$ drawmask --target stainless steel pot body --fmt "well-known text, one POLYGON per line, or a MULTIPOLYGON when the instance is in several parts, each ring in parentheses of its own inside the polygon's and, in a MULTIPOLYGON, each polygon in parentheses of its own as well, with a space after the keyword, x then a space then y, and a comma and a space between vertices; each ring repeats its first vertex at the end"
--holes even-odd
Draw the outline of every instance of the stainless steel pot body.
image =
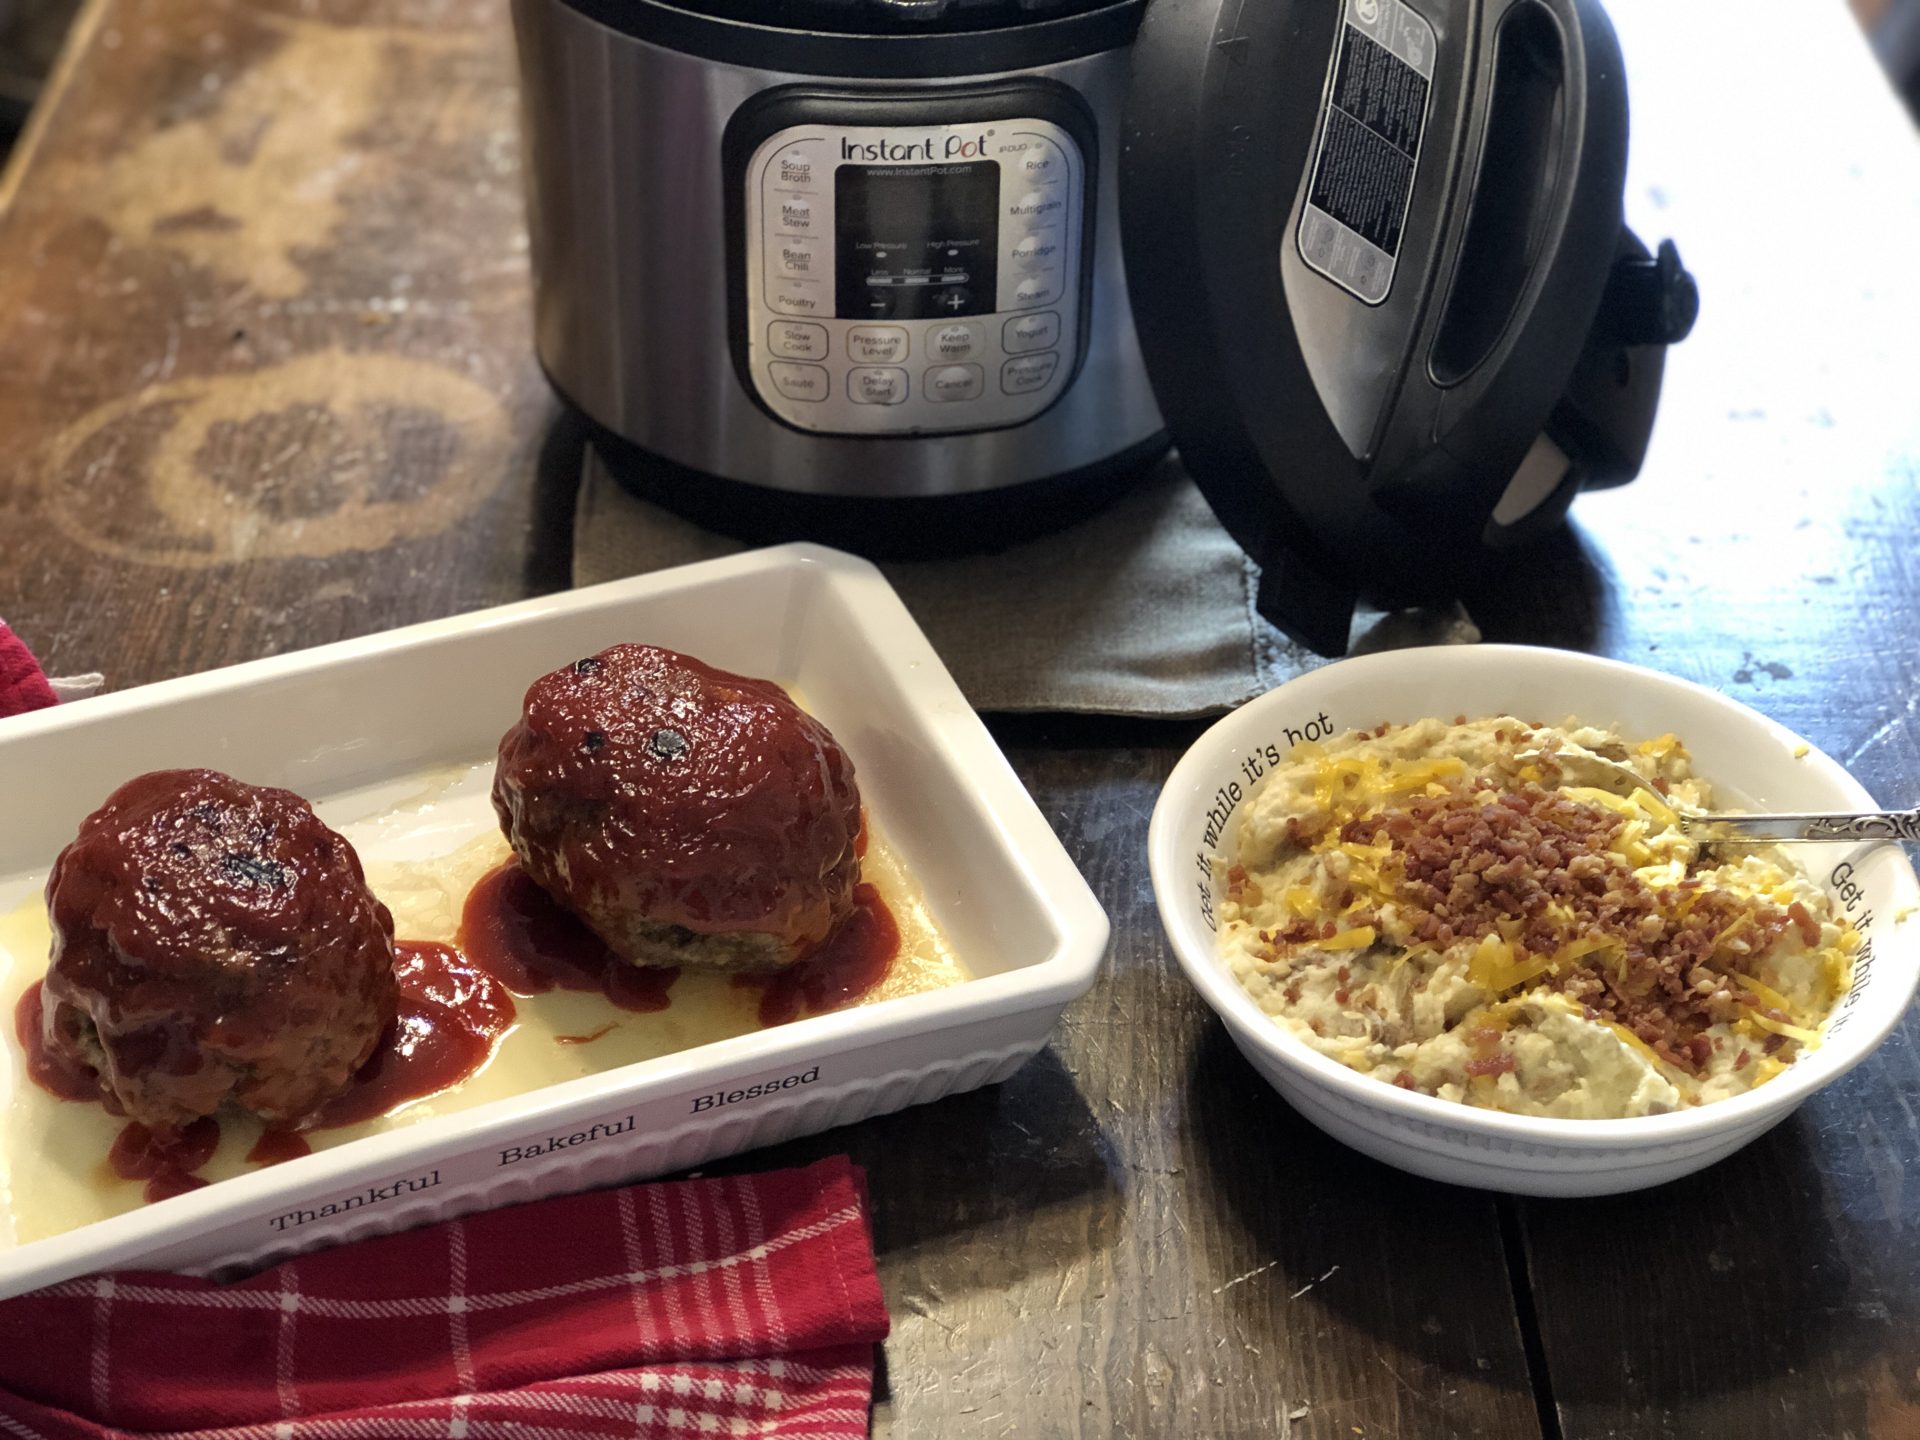
POLYGON ((800 495, 903 498, 970 495, 1089 470, 1152 442, 1164 427, 1143 364, 1128 302, 1118 216, 1117 146, 1129 53, 1118 47, 1027 69, 935 78, 850 77, 753 68, 617 33, 559 0, 513 0, 519 54, 538 356, 558 391, 590 419, 645 451, 695 472, 800 495), (942 88, 1028 76, 1064 85, 1079 95, 1094 116, 1097 141, 1084 357, 1072 385, 1040 416, 1009 428, 939 435, 837 436, 802 432, 774 418, 742 384, 731 338, 728 261, 729 181, 722 159, 723 133, 741 106, 771 90, 800 85, 937 96, 942 88))

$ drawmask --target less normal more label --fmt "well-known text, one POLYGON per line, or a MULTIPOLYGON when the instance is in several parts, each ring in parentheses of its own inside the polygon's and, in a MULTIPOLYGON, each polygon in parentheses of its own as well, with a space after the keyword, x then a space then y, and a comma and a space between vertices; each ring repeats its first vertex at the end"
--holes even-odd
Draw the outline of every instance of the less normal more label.
POLYGON ((1240 803, 1250 794, 1253 786, 1270 770, 1282 764, 1293 747, 1304 742, 1318 742, 1331 738, 1335 731, 1334 721, 1326 711, 1307 717, 1295 717, 1295 723, 1282 723, 1273 737, 1257 741, 1234 757, 1238 773, 1218 786, 1203 817, 1201 842, 1193 854, 1199 905, 1202 917, 1210 930, 1219 930, 1215 909, 1215 862, 1230 833, 1230 823, 1240 803))
POLYGON ((1296 233, 1303 262, 1369 305, 1384 302, 1393 284, 1428 116, 1436 43, 1431 25, 1399 0, 1348 0, 1306 201, 1296 233))

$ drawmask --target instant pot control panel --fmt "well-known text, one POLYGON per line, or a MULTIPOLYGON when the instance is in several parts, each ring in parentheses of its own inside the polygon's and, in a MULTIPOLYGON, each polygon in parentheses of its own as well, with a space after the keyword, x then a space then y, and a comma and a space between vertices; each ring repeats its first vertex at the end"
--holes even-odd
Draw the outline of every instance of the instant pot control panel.
POLYGON ((951 93, 776 92, 738 115, 728 134, 729 183, 739 200, 734 257, 735 358, 743 382, 768 412, 799 430, 840 435, 875 436, 963 432, 1015 426, 1040 414, 1070 386, 1081 360, 1087 292, 1088 219, 1095 144, 1091 122, 1073 93, 1049 84, 1017 83, 951 93))

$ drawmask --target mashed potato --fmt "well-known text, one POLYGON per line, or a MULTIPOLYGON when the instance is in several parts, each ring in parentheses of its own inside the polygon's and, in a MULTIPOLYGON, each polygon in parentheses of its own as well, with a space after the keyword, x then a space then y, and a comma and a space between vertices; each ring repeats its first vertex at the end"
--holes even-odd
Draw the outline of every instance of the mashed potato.
POLYGON ((1259 784, 1240 812, 1236 863, 1219 868, 1221 949, 1236 977, 1268 1014, 1308 1044, 1366 1075, 1441 1098, 1526 1115, 1612 1119, 1659 1113, 1739 1094, 1777 1076, 1816 1035, 1847 985, 1858 934, 1836 916, 1827 897, 1778 847, 1702 846, 1682 834, 1675 808, 1709 810, 1713 799, 1674 735, 1633 745, 1615 732, 1575 724, 1544 728, 1501 716, 1472 722, 1428 720, 1301 745, 1259 784), (1626 765, 1645 783, 1629 787, 1595 758, 1626 765))

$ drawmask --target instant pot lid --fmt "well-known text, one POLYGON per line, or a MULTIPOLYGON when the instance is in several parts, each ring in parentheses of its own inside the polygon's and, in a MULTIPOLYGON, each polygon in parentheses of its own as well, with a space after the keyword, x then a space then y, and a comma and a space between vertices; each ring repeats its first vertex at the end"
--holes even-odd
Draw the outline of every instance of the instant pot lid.
POLYGON ((1621 61, 1610 25, 1594 0, 1153 0, 1136 41, 1121 160, 1121 202, 1131 302, 1155 392, 1189 469, 1223 524, 1263 570, 1258 607, 1275 624, 1324 655, 1344 654, 1357 599, 1393 608, 1456 596, 1498 551, 1552 528, 1581 487, 1625 482, 1639 470, 1658 392, 1663 348, 1691 327, 1698 294, 1669 244, 1656 261, 1622 227, 1628 115, 1621 61))

